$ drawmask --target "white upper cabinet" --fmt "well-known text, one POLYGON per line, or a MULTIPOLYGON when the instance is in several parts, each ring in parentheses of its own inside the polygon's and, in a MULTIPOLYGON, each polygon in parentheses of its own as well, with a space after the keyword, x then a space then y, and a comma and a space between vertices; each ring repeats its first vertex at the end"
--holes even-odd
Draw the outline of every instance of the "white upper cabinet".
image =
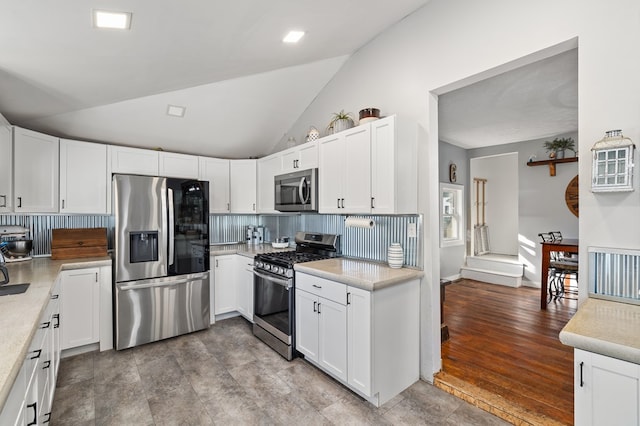
POLYGON ((119 146, 109 146, 111 153, 111 173, 131 174, 155 176, 159 176, 159 156, 157 151, 119 146))
POLYGON ((282 158, 280 154, 276 154, 262 158, 257 161, 257 183, 258 205, 258 213, 279 213, 275 209, 275 192, 274 177, 282 172, 281 166, 282 158))
POLYGON ((230 178, 231 186, 230 195, 231 213, 242 213, 255 214, 257 211, 256 193, 257 164, 256 160, 250 159, 246 160, 230 160, 230 178))
POLYGON ((417 156, 417 124, 412 125, 401 121, 396 115, 370 122, 371 130, 371 212, 375 214, 417 214, 418 185, 417 156))
POLYGON ((399 126, 397 116, 391 116, 320 139, 318 151, 319 163, 319 213, 397 214, 417 213, 417 126, 399 126))
POLYGON ((230 213, 230 160, 205 157, 199 157, 199 175, 198 179, 208 181, 209 183, 209 207, 210 213, 230 213))
POLYGON ((166 152, 158 152, 159 163, 158 167, 160 176, 169 177, 191 179, 198 179, 199 173, 199 161, 197 156, 166 152))
POLYGON ((0 157, 1 161, 0 166, 0 213, 5 212, 11 212, 13 207, 13 191, 12 193, 13 174, 12 161, 13 157, 12 152, 12 131, 11 126, 5 125, 0 125, 0 157))
POLYGON ((21 213, 32 212, 57 213, 59 194, 58 188, 59 166, 59 139, 51 136, 17 127, 14 128, 14 210, 21 213))
POLYGON ((109 182, 107 180, 107 145, 62 139, 60 139, 60 212, 64 213, 107 214, 107 190, 109 182))
POLYGON ((371 212, 370 203, 371 186, 370 175, 370 126, 362 125, 319 140, 319 213, 367 213, 371 212))
POLYGON ((278 154, 281 159, 281 173, 286 173, 296 171, 309 169, 318 167, 318 146, 317 142, 310 142, 285 150, 278 154))

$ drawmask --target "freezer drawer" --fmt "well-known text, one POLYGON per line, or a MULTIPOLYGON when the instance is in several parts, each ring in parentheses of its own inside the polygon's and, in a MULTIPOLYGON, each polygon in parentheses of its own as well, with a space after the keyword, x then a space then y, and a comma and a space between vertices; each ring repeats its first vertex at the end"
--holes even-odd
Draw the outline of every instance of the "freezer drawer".
POLYGON ((195 331, 208 328, 210 315, 209 296, 209 272, 191 274, 157 279, 133 281, 115 284, 115 344, 117 350, 123 349, 195 331))

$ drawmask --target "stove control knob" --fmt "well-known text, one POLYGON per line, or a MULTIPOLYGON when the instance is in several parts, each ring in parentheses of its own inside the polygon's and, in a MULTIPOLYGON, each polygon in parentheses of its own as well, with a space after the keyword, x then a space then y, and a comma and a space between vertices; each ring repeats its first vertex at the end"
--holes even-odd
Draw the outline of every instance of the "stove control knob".
POLYGON ((263 262, 257 261, 256 260, 255 265, 257 268, 261 268, 263 266, 262 263, 263 262))
POLYGON ((284 269, 282 267, 278 267, 277 269, 277 273, 282 274, 284 273, 284 269))
POLYGON ((271 270, 271 265, 267 264, 265 264, 264 267, 264 269, 268 271, 271 270))

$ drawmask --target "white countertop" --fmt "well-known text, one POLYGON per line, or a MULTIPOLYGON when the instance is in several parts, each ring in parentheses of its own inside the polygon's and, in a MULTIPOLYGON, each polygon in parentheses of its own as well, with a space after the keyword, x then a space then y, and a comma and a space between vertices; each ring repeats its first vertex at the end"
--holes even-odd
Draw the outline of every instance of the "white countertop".
POLYGON ((50 299, 51 291, 59 272, 63 270, 78 269, 111 265, 111 257, 62 260, 52 260, 48 257, 42 257, 23 262, 7 263, 10 281, 8 285, 26 283, 31 283, 25 294, 0 296, 0 407, 3 406, 24 359, 41 317, 50 299))
POLYGON ((594 298, 590 298, 580 306, 577 312, 560 333, 560 341, 565 345, 638 364, 640 364, 640 306, 631 304, 610 301, 594 298))
POLYGON ((300 263, 294 266, 295 271, 301 272, 335 281, 366 290, 373 291, 411 280, 420 278, 425 274, 421 270, 406 268, 390 268, 386 264, 360 260, 340 257, 316 261, 300 263))
POLYGON ((283 249, 276 249, 269 243, 254 245, 249 245, 245 243, 231 243, 229 244, 219 244, 210 246, 210 255, 212 256, 236 254, 239 254, 244 256, 253 258, 255 255, 272 252, 292 251, 296 249, 290 247, 283 249))

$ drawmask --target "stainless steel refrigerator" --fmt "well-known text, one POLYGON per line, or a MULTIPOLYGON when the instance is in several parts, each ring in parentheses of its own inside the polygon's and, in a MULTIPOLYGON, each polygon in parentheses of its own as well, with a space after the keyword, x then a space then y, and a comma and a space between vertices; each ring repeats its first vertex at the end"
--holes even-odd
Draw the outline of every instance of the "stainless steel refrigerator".
POLYGON ((115 347, 119 350, 203 329, 209 327, 209 229, 208 182, 194 180, 126 175, 113 175, 113 193, 115 220, 114 311, 115 347))

